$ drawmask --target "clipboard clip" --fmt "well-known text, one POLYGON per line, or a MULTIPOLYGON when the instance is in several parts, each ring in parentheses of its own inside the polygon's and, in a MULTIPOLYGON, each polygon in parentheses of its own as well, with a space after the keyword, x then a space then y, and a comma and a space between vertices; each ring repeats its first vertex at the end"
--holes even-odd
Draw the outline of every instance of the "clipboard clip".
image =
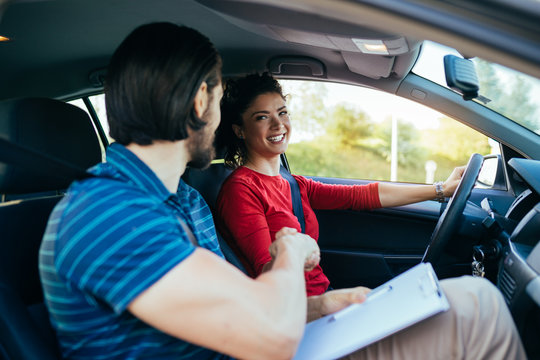
POLYGON ((428 271, 427 273, 418 279, 419 285, 420 288, 424 296, 430 296, 435 291, 440 298, 442 296, 441 291, 432 271, 428 271))
POLYGON ((367 294, 366 301, 373 301, 373 299, 377 298, 389 292, 393 289, 392 285, 383 285, 373 290, 367 294))

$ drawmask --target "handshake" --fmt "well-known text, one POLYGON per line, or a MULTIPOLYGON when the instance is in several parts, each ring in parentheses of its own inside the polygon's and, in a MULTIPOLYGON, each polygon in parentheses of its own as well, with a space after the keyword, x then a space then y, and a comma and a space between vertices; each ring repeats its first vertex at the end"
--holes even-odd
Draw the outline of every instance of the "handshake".
POLYGON ((277 254, 285 249, 292 251, 296 255, 303 261, 305 271, 310 271, 318 265, 320 260, 320 250, 315 240, 306 234, 300 233, 294 228, 283 227, 281 230, 276 233, 276 240, 270 245, 269 250, 272 260, 276 258, 277 254))

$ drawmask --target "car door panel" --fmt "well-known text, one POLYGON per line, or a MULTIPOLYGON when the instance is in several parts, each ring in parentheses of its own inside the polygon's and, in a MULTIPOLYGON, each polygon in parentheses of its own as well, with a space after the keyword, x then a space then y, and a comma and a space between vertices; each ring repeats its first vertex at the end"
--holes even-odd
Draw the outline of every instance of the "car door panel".
MULTIPOLYGON (((371 287, 375 287, 420 262, 438 218, 440 210, 440 204, 434 201, 425 201, 419 203, 397 207, 362 211, 342 210, 315 210, 320 228, 319 245, 321 249, 321 265, 329 278, 333 287, 337 288, 361 285, 371 287)), ((314 180, 332 184, 361 185, 371 181, 362 180, 310 177, 314 180)))
MULTIPOLYGON (((396 207, 362 211, 342 210, 315 210, 319 223, 320 230, 319 243, 321 250, 321 265, 329 278, 334 289, 361 285, 371 287, 375 287, 420 262, 430 239, 440 214, 444 209, 437 201, 424 201, 417 203, 396 207)), ((513 198, 507 191, 484 189, 474 189, 469 200, 478 207, 484 198, 488 198, 493 208, 502 214, 510 205, 513 198)), ((313 180, 331 184, 340 184, 355 185, 366 184, 370 182, 366 180, 340 179, 316 177, 311 177, 313 180)), ((467 247, 467 231, 479 231, 483 214, 476 211, 475 227, 462 227, 456 230, 467 247)), ((467 272, 469 264, 465 262, 449 271, 467 272)))

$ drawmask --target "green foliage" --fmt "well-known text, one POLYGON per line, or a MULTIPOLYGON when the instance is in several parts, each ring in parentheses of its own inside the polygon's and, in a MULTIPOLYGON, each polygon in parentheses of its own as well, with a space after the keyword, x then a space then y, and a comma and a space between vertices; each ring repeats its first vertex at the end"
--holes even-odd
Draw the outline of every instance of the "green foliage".
MULTIPOLYGON (((299 142, 290 144, 287 154, 293 173, 312 176, 380 180, 388 180, 390 176, 391 144, 391 133, 392 123, 390 118, 380 121, 375 121, 366 113, 351 105, 343 104, 328 106, 326 100, 328 90, 324 83, 308 82, 285 82, 284 89, 294 94, 288 106, 292 116, 293 132, 298 135, 299 142)), ((464 125, 450 118, 433 119, 439 122, 437 129, 420 129, 405 121, 398 121, 398 181, 421 183, 426 181, 426 161, 431 160, 437 164, 434 181, 444 181, 455 167, 466 164, 472 152, 487 154, 491 152, 487 137, 464 125)), ((489 96, 504 99, 509 95, 500 89, 500 85, 492 67, 487 66, 481 71, 485 72, 483 89, 491 89, 489 96)), ((527 104, 526 93, 514 89, 514 101, 523 95, 522 103, 527 104)), ((525 110, 532 110, 526 105, 525 110)))
POLYGON ((283 85, 285 93, 291 86, 295 92, 287 95, 289 102, 288 106, 295 132, 305 135, 307 134, 314 135, 322 134, 324 130, 328 125, 329 121, 329 111, 324 103, 324 99, 327 97, 328 91, 324 83, 308 81, 302 82, 295 81, 291 82, 287 82, 283 85))
MULTIPOLYGON (((353 148, 362 148, 378 155, 387 162, 391 161, 392 120, 389 118, 380 123, 376 123, 365 113, 345 104, 338 104, 333 109, 331 117, 335 122, 329 126, 328 131, 339 143, 343 148, 342 150, 346 151, 353 148)), ((411 165, 422 159, 423 149, 417 145, 420 138, 420 133, 412 124, 401 121, 398 121, 398 163, 404 165, 411 165)))
MULTIPOLYGON (((388 180, 390 176, 390 165, 385 158, 370 149, 344 147, 322 137, 316 139, 288 145, 287 157, 293 173, 309 176, 378 180, 388 180)), ((422 183, 426 181, 424 162, 420 161, 405 166, 401 164, 398 168, 399 181, 403 182, 422 183)), ((455 167, 464 164, 450 161, 446 158, 430 156, 438 164, 435 176, 435 181, 444 181, 455 167)))
MULTIPOLYGON (((391 131, 391 118, 379 123, 373 123, 364 113, 356 113, 350 108, 338 106, 333 113, 334 117, 344 113, 344 118, 336 118, 337 125, 331 127, 334 136, 321 136, 309 141, 304 141, 290 145, 287 154, 291 168, 294 173, 312 176, 382 180, 390 179, 391 131), (357 137, 348 136, 346 124, 351 124, 352 131, 357 137), (354 119, 360 119, 358 126, 354 123, 354 119)), ((438 129, 425 130, 421 132, 410 123, 402 122, 398 123, 398 169, 399 181, 406 182, 422 183, 426 181, 425 163, 428 159, 436 162, 437 168, 434 181, 444 181, 455 167, 466 164, 471 153, 476 152, 483 154, 491 153, 487 137, 452 119, 442 117, 438 129)))
POLYGON ((335 137, 342 145, 350 147, 361 146, 362 144, 362 140, 371 135, 373 131, 373 124, 366 113, 357 111, 353 108, 345 104, 337 104, 332 110, 331 117, 334 121, 329 126, 328 132, 335 137))
POLYGON ((517 122, 535 131, 540 132, 540 122, 538 119, 540 112, 538 107, 531 99, 531 85, 521 74, 510 79, 502 78, 491 64, 481 59, 475 59, 475 66, 479 80, 480 89, 480 93, 492 101, 486 105, 489 107, 517 122))
POLYGON ((422 142, 425 148, 429 149, 433 157, 440 158, 444 158, 458 164, 465 164, 468 160, 471 154, 475 152, 482 154, 490 154, 490 148, 487 137, 460 123, 452 119, 446 117, 439 120, 440 124, 437 129, 426 130, 422 137, 422 142))
MULTIPOLYGON (((398 120, 397 128, 398 138, 398 164, 405 165, 413 165, 413 164, 423 160, 423 155, 424 149, 417 145, 420 138, 420 133, 412 124, 398 120)), ((392 119, 388 118, 381 123, 377 124, 373 135, 380 140, 375 150, 390 163, 391 157, 392 119)))

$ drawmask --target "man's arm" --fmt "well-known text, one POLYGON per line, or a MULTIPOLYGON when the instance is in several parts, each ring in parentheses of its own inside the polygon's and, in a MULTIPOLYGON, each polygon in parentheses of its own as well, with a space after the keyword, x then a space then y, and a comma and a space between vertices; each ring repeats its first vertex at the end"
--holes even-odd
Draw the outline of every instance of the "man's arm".
POLYGON ((314 240, 303 234, 282 230, 278 235, 273 250, 276 254, 273 269, 252 280, 231 265, 205 249, 200 248, 166 274, 157 282, 137 297, 128 307, 133 314, 150 325, 175 337, 240 358, 259 359, 285 359, 293 356, 302 335, 306 317, 306 302, 304 275, 304 264, 314 252, 318 255, 318 248, 314 240))

